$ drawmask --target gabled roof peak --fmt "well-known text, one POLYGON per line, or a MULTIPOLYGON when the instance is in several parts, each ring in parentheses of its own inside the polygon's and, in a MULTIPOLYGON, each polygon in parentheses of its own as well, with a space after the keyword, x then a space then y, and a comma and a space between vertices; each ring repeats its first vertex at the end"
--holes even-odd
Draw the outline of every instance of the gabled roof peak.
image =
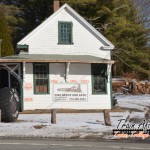
POLYGON ((106 44, 101 48, 106 49, 113 49, 114 47, 114 45, 108 40, 99 32, 89 23, 81 16, 73 9, 66 3, 62 6, 54 13, 49 17, 42 23, 27 35, 20 41, 17 44, 23 45, 27 43, 24 42, 29 38, 36 32, 46 24, 53 18, 63 10, 67 8, 69 11, 71 13, 77 17, 81 22, 95 34, 98 39, 103 41, 106 44))

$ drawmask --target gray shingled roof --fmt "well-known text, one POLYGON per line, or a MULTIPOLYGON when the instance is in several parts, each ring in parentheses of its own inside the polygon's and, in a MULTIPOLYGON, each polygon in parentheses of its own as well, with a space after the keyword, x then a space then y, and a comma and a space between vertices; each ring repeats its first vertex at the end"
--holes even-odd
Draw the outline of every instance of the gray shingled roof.
POLYGON ((4 57, 0 59, 0 62, 72 62, 89 63, 109 63, 111 64, 115 62, 112 60, 105 59, 93 56, 87 55, 56 55, 50 54, 52 55, 38 54, 21 54, 19 55, 15 55, 4 57))

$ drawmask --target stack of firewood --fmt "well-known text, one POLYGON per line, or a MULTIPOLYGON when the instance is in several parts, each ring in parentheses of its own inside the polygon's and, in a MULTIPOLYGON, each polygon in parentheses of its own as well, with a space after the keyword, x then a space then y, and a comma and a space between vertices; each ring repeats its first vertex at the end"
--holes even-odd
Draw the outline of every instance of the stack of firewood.
POLYGON ((133 80, 128 83, 129 93, 136 94, 150 94, 150 82, 146 81, 139 81, 133 80))
POLYGON ((113 87, 113 91, 116 92, 121 92, 125 94, 129 93, 134 94, 150 94, 150 82, 148 81, 138 81, 134 79, 133 80, 121 79, 123 80, 116 81, 116 80, 112 82, 113 87))

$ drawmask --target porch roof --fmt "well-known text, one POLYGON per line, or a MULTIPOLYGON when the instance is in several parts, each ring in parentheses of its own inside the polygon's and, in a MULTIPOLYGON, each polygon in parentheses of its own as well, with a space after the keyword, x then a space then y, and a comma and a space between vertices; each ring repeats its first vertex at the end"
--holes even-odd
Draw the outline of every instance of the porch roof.
POLYGON ((0 63, 4 63, 9 62, 13 63, 18 62, 68 62, 85 63, 103 63, 112 64, 115 62, 112 60, 104 59, 102 58, 89 55, 60 55, 48 54, 50 55, 42 54, 20 54, 18 55, 14 55, 0 58, 0 63))

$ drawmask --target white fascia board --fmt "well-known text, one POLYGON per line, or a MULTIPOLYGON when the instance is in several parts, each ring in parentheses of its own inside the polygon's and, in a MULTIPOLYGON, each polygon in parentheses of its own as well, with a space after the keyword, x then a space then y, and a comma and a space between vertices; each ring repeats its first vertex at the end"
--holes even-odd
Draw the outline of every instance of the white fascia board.
POLYGON ((110 50, 114 49, 114 45, 110 46, 102 46, 101 48, 104 50, 110 50))
POLYGON ((114 45, 107 39, 98 31, 89 23, 80 15, 73 9, 67 4, 66 3, 67 8, 73 13, 87 26, 91 29, 93 30, 93 32, 97 35, 104 41, 109 45, 107 46, 102 46, 105 47, 104 49, 107 47, 109 47, 109 49, 114 49, 114 45))

